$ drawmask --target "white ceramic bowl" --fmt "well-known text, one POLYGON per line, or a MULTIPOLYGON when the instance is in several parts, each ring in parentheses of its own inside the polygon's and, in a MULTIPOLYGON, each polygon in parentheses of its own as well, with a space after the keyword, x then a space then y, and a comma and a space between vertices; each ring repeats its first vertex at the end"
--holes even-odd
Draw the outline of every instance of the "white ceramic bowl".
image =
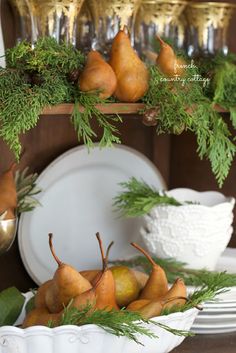
MULTIPOLYGON (((160 338, 152 339, 141 335, 138 339, 142 342, 143 346, 123 337, 117 337, 107 332, 95 325, 87 325, 80 327, 69 325, 65 325, 52 329, 41 326, 35 326, 30 328, 24 329, 8 326, 0 327, 0 353, 93 353, 111 352, 116 353, 168 353, 182 342, 184 338, 172 334, 163 329, 153 325, 149 325, 149 328, 160 338)), ((156 321, 177 329, 190 330, 191 327, 198 313, 195 308, 182 313, 176 313, 160 317, 154 319, 156 321)))
MULTIPOLYGON (((185 338, 174 335, 155 325, 145 325, 160 338, 153 339, 143 336, 139 336, 138 339, 143 345, 138 344, 124 337, 117 337, 107 332, 95 325, 87 325, 79 327, 70 325, 62 326, 52 329, 42 326, 36 326, 25 329, 18 328, 13 326, 4 326, 0 328, 0 353, 96 353, 112 352, 113 353, 168 353, 182 342, 185 338)), ((197 309, 193 308, 183 313, 176 313, 165 316, 157 317, 152 320, 180 330, 190 330, 191 327, 198 313, 197 309)), ((21 324, 25 314, 24 307, 16 323, 21 324)), ((29 300, 32 295, 31 293, 25 293, 26 299, 25 303, 29 300)))
POLYGON ((144 216, 145 222, 145 226, 141 230, 141 235, 148 250, 154 255, 161 258, 173 258, 186 263, 188 267, 196 269, 205 268, 210 270, 214 270, 218 259, 229 243, 232 233, 233 211, 235 199, 231 197, 226 197, 221 193, 212 191, 204 192, 199 192, 189 189, 173 189, 167 193, 181 202, 190 201, 194 204, 185 204, 181 206, 172 206, 170 205, 154 207, 148 215, 144 216))

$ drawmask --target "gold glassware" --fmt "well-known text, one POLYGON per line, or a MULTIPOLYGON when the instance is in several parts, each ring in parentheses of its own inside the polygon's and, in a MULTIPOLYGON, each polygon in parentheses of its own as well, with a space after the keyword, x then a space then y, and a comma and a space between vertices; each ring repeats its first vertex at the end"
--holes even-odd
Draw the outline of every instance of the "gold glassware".
POLYGON ((13 243, 16 236, 17 226, 17 218, 13 219, 7 220, 0 220, 0 254, 2 254, 9 250, 13 243))
POLYGON ((38 34, 37 26, 35 20, 34 16, 33 5, 30 0, 10 0, 11 5, 13 10, 16 29, 17 35, 17 42, 18 42, 25 39, 33 43, 37 40, 38 34))
POLYGON ((157 34, 161 37, 170 39, 177 47, 182 47, 184 42, 184 20, 181 16, 187 4, 187 1, 179 0, 143 0, 137 14, 135 24, 135 48, 142 54, 153 51, 156 42, 155 38, 157 34))
POLYGON ((139 7, 141 0, 86 0, 86 6, 87 6, 92 18, 94 26, 94 39, 92 45, 94 49, 99 49, 106 53, 109 52, 111 44, 113 39, 120 29, 126 26, 128 27, 131 35, 131 39, 133 39, 133 28, 135 16, 139 7))
POLYGON ((81 9, 83 4, 84 0, 28 0, 32 3, 34 12, 34 17, 36 18, 39 36, 50 36, 54 38, 58 41, 63 40, 76 46, 76 34, 78 18, 81 9))
POLYGON ((188 53, 190 56, 216 54, 217 52, 228 53, 227 39, 229 24, 236 6, 230 3, 218 2, 207 2, 201 3, 194 2, 187 4, 186 13, 188 24, 188 53))

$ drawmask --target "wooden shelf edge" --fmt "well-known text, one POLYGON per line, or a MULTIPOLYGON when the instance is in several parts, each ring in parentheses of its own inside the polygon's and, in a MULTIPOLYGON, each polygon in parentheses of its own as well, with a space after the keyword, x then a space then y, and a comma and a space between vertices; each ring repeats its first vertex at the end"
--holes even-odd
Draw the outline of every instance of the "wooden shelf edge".
MULTIPOLYGON (((98 105, 97 106, 97 107, 102 113, 107 114, 118 114, 122 115, 137 114, 146 106, 142 103, 110 103, 112 104, 98 105)), ((73 111, 74 107, 74 104, 70 103, 66 103, 50 107, 44 107, 46 108, 42 111, 41 115, 53 115, 51 116, 60 115, 71 115, 73 111)), ((228 111, 224 109, 218 105, 215 105, 215 111, 220 112, 224 113, 228 111)), ((83 109, 81 106, 80 110, 82 113, 83 109)))
MULTIPOLYGON (((135 114, 139 113, 139 111, 143 109, 145 105, 141 103, 110 103, 112 104, 97 105, 98 110, 105 114, 135 114)), ((67 103, 65 104, 60 104, 55 106, 49 107, 45 107, 41 115, 71 115, 73 111, 74 107, 74 104, 71 104, 67 103)), ((83 109, 81 106, 80 110, 82 113, 83 109)))

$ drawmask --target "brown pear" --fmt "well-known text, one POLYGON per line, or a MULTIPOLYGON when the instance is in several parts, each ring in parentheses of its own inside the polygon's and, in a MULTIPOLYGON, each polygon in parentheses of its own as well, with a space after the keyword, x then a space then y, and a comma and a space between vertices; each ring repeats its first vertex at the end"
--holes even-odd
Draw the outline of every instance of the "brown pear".
POLYGON ((163 309, 163 303, 161 300, 157 300, 155 301, 151 301, 137 310, 135 311, 139 313, 140 313, 143 318, 146 319, 150 319, 160 315, 163 309))
POLYGON ((137 299, 140 291, 140 287, 138 282, 134 274, 134 272, 127 267, 125 266, 117 265, 119 266, 114 266, 110 267, 113 277, 115 281, 115 287, 116 301, 119 307, 121 307, 121 308, 126 306, 133 301, 137 299))
POLYGON ((52 280, 47 280, 49 281, 44 282, 38 289, 34 299, 34 302, 35 308, 45 308, 46 310, 47 306, 45 301, 45 297, 47 289, 52 285, 52 280))
POLYGON ((144 96, 148 89, 149 83, 149 74, 148 70, 146 66, 141 60, 136 53, 132 47, 126 26, 123 30, 120 30, 113 40, 110 56, 110 60, 109 62, 115 73, 117 78, 117 87, 115 91, 114 96, 123 102, 135 102, 144 96))
POLYGON ((59 325, 62 313, 50 313, 47 309, 43 308, 36 308, 32 310, 26 315, 26 316, 22 325, 22 328, 25 328, 38 325, 48 326, 49 324, 54 327, 59 325))
POLYGON ((140 299, 136 300, 132 302, 128 305, 126 309, 130 311, 136 311, 138 310, 147 304, 151 302, 150 300, 146 299, 140 299))
POLYGON ((101 271, 100 269, 96 269, 92 270, 86 270, 80 271, 80 274, 92 283, 95 278, 101 271))
POLYGON ((54 258, 58 265, 58 267, 55 273, 51 285, 47 289, 45 295, 45 300, 47 307, 51 313, 57 313, 61 311, 73 298, 81 294, 86 291, 92 287, 91 283, 86 279, 73 267, 67 264, 61 262, 55 253, 52 243, 52 234, 49 234, 49 244, 51 252, 54 258))
POLYGON ((147 274, 141 271, 136 270, 132 270, 137 280, 138 284, 140 288, 140 290, 143 289, 147 282, 148 278, 149 278, 147 274))
POLYGON ((103 58, 97 51, 91 50, 88 55, 86 64, 79 78, 79 86, 81 91, 86 92, 92 92, 96 91, 100 92, 99 97, 104 99, 109 97, 113 94, 115 90, 117 85, 117 81, 116 76, 112 68, 103 58))
POLYGON ((102 264, 103 268, 102 273, 102 277, 101 277, 101 273, 98 273, 93 282, 93 283, 98 281, 98 275, 100 279, 96 287, 96 308, 99 309, 103 309, 109 311, 113 309, 118 310, 119 310, 119 308, 116 302, 115 287, 115 283, 114 278, 111 271, 108 267, 108 256, 110 248, 113 243, 113 242, 109 245, 105 256, 103 247, 101 239, 99 233, 96 233, 96 234, 99 244, 102 260, 102 264))
POLYGON ((156 300, 163 297, 167 292, 168 290, 168 283, 165 272, 162 268, 162 267, 155 263, 153 259, 151 257, 145 250, 135 243, 131 243, 131 245, 135 247, 137 249, 144 254, 144 255, 152 265, 152 270, 146 284, 142 290, 140 294, 139 299, 145 299, 156 300))
POLYGON ((171 46, 166 43, 158 36, 157 37, 161 47, 160 52, 156 60, 156 64, 161 72, 166 76, 170 77, 179 76, 183 76, 185 72, 185 68, 184 67, 186 64, 184 60, 177 57, 174 51, 171 46))
POLYGON ((183 280, 181 278, 177 278, 173 285, 172 286, 168 291, 162 298, 162 301, 165 302, 164 306, 165 310, 167 307, 168 309, 174 306, 182 306, 186 303, 187 299, 187 290, 183 280))
POLYGON ((6 211, 7 211, 5 216, 4 217, 5 220, 15 218, 15 212, 17 205, 17 194, 15 182, 14 178, 14 174, 15 164, 11 164, 13 165, 5 172, 0 176, 0 215, 6 211))

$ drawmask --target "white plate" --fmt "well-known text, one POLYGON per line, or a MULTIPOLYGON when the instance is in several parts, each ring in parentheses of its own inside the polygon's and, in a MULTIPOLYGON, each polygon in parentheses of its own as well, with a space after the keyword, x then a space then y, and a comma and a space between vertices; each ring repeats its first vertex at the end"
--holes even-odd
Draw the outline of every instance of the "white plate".
POLYGON ((224 329, 229 328, 236 329, 236 323, 215 323, 214 325, 212 324, 200 323, 202 324, 195 324, 195 321, 192 327, 194 330, 194 328, 203 329, 212 329, 210 328, 219 329, 224 329))
POLYGON ((106 247, 113 239, 115 243, 112 249, 110 259, 115 259, 131 255, 134 251, 129 243, 136 240, 141 226, 141 219, 133 219, 125 220, 112 211, 113 199, 121 189, 120 182, 124 182, 133 176, 144 181, 158 189, 167 189, 164 181, 156 167, 146 157, 135 150, 124 146, 117 146, 113 148, 100 149, 96 147, 88 153, 86 146, 79 146, 63 154, 47 167, 39 177, 37 184, 44 191, 37 196, 43 207, 37 207, 33 212, 22 214, 19 224, 19 246, 22 259, 27 271, 34 281, 39 284, 51 278, 56 268, 56 264, 50 253, 48 243, 48 233, 52 232, 54 236, 54 245, 56 253, 61 260, 74 266, 79 270, 94 268, 99 268, 101 264, 97 241, 94 234, 99 231, 106 247))
POLYGON ((235 326, 236 324, 236 314, 224 314, 218 315, 220 314, 214 315, 209 314, 211 315, 198 314, 196 321, 194 322, 194 326, 200 324, 209 324, 214 325, 218 323, 233 323, 235 326))
POLYGON ((204 307, 204 309, 203 311, 199 313, 199 315, 203 315, 204 313, 208 314, 208 313, 212 315, 223 314, 229 313, 230 314, 236 314, 236 306, 232 307, 220 307, 214 308, 208 307, 204 307))
POLYGON ((228 328, 217 328, 205 329, 195 328, 191 327, 191 331, 197 334, 212 334, 227 333, 236 332, 236 327, 228 328))

